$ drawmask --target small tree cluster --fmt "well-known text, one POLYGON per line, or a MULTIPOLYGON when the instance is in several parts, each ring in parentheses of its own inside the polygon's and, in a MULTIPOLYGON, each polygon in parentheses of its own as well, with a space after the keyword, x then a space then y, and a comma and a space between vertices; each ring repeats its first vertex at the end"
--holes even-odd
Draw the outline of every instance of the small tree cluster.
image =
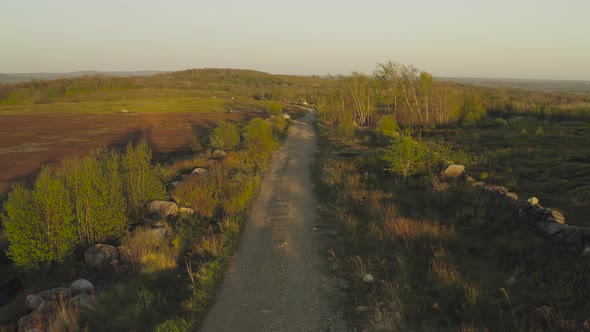
POLYGON ((5 213, 3 217, 7 237, 10 242, 8 254, 16 264, 25 268, 35 268, 54 262, 62 261, 79 245, 86 246, 122 236, 128 227, 126 213, 141 206, 149 200, 164 197, 165 188, 158 175, 156 168, 150 164, 152 152, 144 141, 135 146, 129 145, 124 155, 101 147, 84 158, 69 158, 56 168, 45 167, 38 176, 33 187, 29 188, 19 182, 13 187, 4 206, 5 213))

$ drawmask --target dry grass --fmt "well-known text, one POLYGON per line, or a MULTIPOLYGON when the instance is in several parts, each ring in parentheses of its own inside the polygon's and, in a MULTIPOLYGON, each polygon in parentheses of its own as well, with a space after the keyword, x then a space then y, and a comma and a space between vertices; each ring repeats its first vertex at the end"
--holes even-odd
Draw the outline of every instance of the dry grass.
POLYGON ((130 266, 133 272, 144 271, 150 273, 173 268, 177 266, 177 249, 167 243, 166 239, 158 237, 150 228, 137 228, 134 232, 127 236, 124 242, 126 246, 127 250, 125 254, 125 259, 130 266))
POLYGON ((403 217, 399 217, 397 218, 388 218, 383 223, 384 238, 391 241, 402 240, 407 242, 416 241, 423 239, 438 240, 446 240, 455 235, 455 230, 453 226, 440 225, 436 222, 432 221, 419 220, 403 217))

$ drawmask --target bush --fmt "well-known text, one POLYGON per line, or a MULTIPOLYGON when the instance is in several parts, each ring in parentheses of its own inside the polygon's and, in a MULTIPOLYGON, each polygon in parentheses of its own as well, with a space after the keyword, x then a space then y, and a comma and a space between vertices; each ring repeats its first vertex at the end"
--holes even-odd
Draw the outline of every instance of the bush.
POLYGON ((245 143, 248 149, 254 152, 267 153, 271 151, 275 147, 277 143, 273 140, 273 134, 271 126, 263 120, 259 118, 251 119, 244 130, 244 135, 245 143))
POLYGON ((124 170, 125 188, 125 194, 129 203, 129 209, 134 210, 139 208, 149 201, 156 199, 160 199, 164 197, 166 193, 165 187, 156 168, 151 165, 152 155, 151 151, 146 142, 142 140, 135 147, 130 143, 127 147, 126 152, 123 158, 122 162, 124 170))
POLYGON ((396 121, 394 117, 390 115, 386 115, 388 116, 383 116, 379 121, 377 125, 377 131, 381 136, 386 137, 395 137, 399 135, 398 132, 398 126, 396 121))
POLYGON ((283 113, 283 109, 282 105, 278 102, 276 102, 272 101, 274 102, 269 102, 267 106, 267 110, 269 115, 274 115, 278 117, 282 117, 283 113))
POLYGON ((386 149, 383 159, 388 162, 388 171, 397 173, 401 173, 405 180, 409 176, 417 173, 421 170, 424 160, 424 151, 421 139, 416 143, 413 139, 408 129, 407 131, 394 140, 392 144, 386 149))
POLYGON ((238 128, 234 125, 225 121, 221 121, 215 129, 211 135, 210 140, 211 146, 216 149, 227 150, 233 149, 235 147, 240 143, 240 137, 238 128))
POLYGON ((8 255, 17 265, 27 269, 43 267, 54 261, 59 262, 63 261, 73 248, 76 241, 75 226, 71 207, 63 206, 69 203, 69 199, 64 199, 67 194, 62 181, 53 179, 48 175, 49 171, 44 168, 33 190, 28 189, 24 185, 17 183, 9 194, 4 206, 6 213, 4 222, 6 235, 10 243, 8 255))

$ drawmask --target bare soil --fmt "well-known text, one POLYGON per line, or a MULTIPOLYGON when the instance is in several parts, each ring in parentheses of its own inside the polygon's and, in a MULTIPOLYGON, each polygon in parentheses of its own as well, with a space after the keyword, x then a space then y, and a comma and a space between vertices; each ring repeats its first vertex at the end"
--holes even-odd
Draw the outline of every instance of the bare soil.
POLYGON ((44 164, 54 163, 68 156, 81 156, 101 145, 119 149, 123 148, 131 141, 137 141, 145 137, 156 154, 168 153, 187 146, 188 141, 193 137, 202 133, 221 119, 234 120, 249 118, 255 115, 250 113, 193 112, 185 113, 72 114, 5 115, 0 115, 0 198, 4 196, 15 181, 33 179, 44 164))
POLYGON ((326 275, 327 256, 323 245, 326 239, 325 228, 316 211, 317 206, 310 174, 310 165, 317 147, 317 137, 312 124, 316 115, 312 113, 294 124, 283 148, 275 155, 269 172, 265 177, 244 233, 241 244, 226 270, 223 283, 213 307, 207 315, 201 331, 343 331, 347 329, 340 310, 341 294, 337 287, 337 281, 326 275))

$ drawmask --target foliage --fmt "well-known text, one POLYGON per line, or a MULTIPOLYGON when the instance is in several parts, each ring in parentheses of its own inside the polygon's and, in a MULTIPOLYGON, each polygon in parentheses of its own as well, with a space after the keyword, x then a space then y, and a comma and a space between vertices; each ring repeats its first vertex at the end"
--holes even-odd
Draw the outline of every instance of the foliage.
POLYGON ((123 156, 122 163, 125 176, 125 195, 128 201, 128 205, 130 209, 138 209, 146 203, 152 200, 161 199, 165 196, 166 191, 157 169, 151 165, 152 155, 151 150, 145 140, 141 140, 137 145, 133 146, 133 144, 129 143, 123 156))
POLYGON ((268 113, 269 115, 273 115, 278 117, 282 117, 283 113, 283 107, 281 103, 274 101, 270 102, 269 102, 267 106, 268 113))
POLYGON ((263 120, 259 118, 254 118, 245 126, 244 131, 244 140, 246 145, 248 149, 256 153, 260 153, 265 154, 271 151, 276 145, 276 143, 273 138, 273 134, 271 126, 263 120))
POLYGON ((413 140, 410 130, 407 130, 398 136, 386 150, 383 159, 388 162, 387 170, 391 172, 400 173, 405 178, 421 171, 425 161, 424 148, 420 137, 418 141, 413 140))
POLYGON ((479 96, 472 94, 465 94, 463 100, 463 105, 461 109, 461 117, 463 126, 471 127, 475 126, 482 118, 486 113, 484 106, 479 96))
POLYGON ((240 142, 240 136, 238 128, 233 124, 225 121, 221 121, 215 129, 211 135, 210 140, 211 146, 216 149, 226 150, 230 150, 237 146, 240 142))
POLYGON ((21 184, 16 184, 10 193, 4 207, 6 213, 4 220, 7 236, 10 243, 9 254, 16 264, 27 269, 43 267, 52 262, 62 262, 70 255, 76 246, 89 246, 95 243, 116 239, 123 235, 127 229, 127 210, 140 208, 146 201, 164 196, 164 189, 156 168, 150 164, 151 152, 144 141, 135 146, 129 145, 124 155, 102 147, 83 158, 68 158, 54 168, 44 168, 38 177, 33 188, 29 189, 21 184))
POLYGON ((394 117, 390 115, 382 116, 378 123, 376 129, 379 134, 384 137, 396 137, 398 134, 398 126, 394 117))

